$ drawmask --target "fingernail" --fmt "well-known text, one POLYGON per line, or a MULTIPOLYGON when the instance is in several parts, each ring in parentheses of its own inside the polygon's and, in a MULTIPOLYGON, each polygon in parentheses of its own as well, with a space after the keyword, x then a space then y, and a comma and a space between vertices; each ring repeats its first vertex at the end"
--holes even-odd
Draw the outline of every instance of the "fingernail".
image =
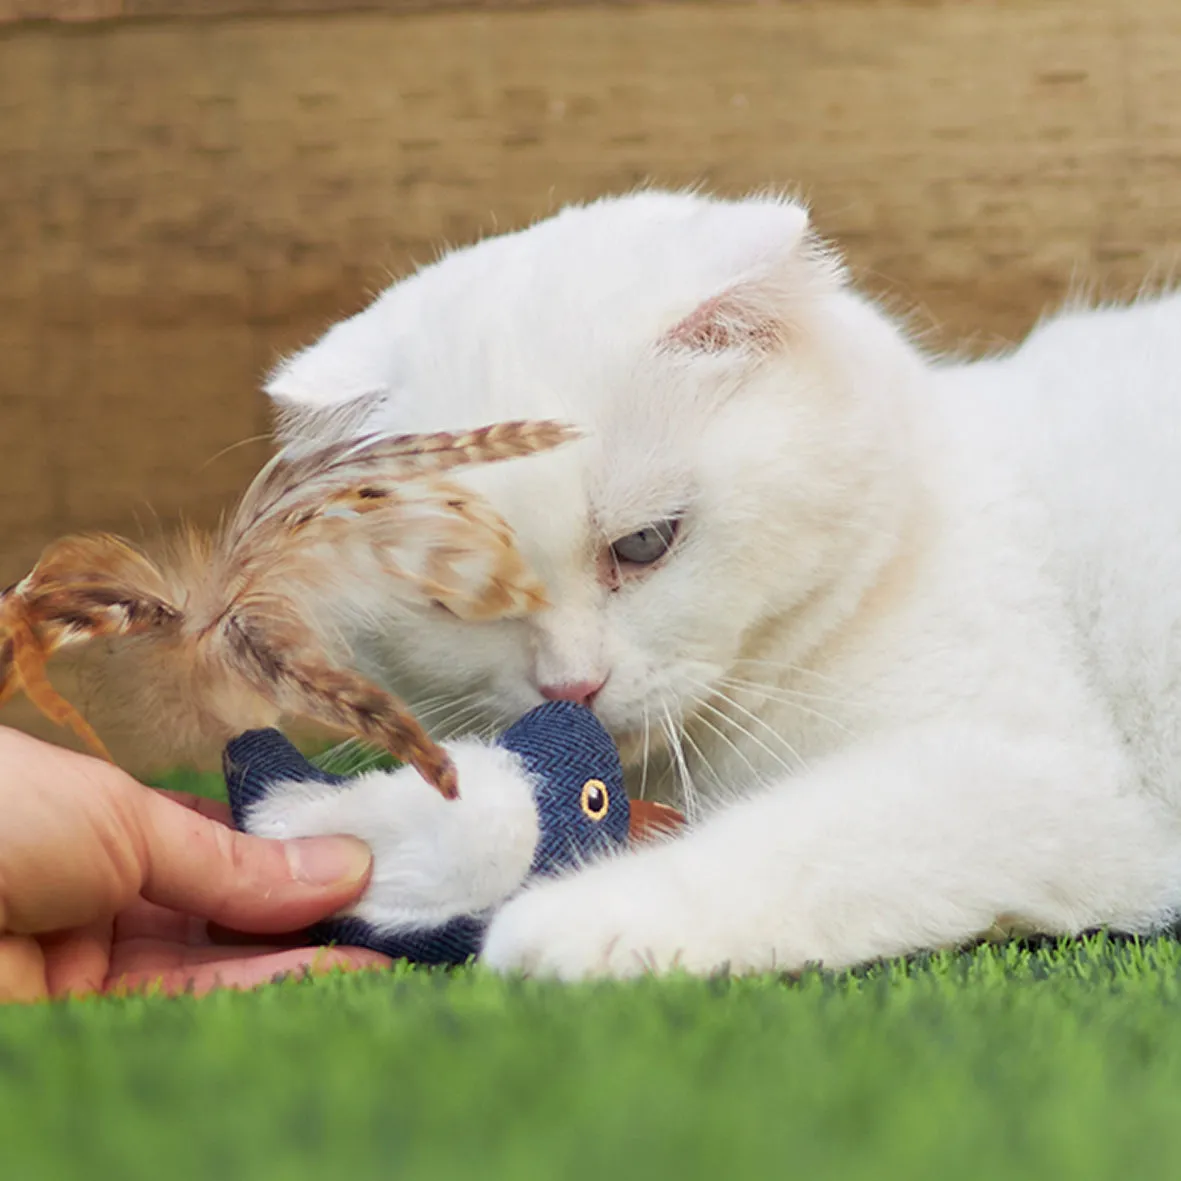
POLYGON ((369 847, 355 837, 329 837, 303 838, 286 842, 285 849, 288 862, 293 878, 308 885, 325 886, 359 882, 369 873, 372 857, 369 847))

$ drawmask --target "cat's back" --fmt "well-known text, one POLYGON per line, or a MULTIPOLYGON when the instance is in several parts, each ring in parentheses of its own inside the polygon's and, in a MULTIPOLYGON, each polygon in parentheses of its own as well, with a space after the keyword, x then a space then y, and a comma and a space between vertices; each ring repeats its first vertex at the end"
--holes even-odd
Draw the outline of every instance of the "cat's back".
POLYGON ((944 370, 940 384, 967 439, 986 447, 1014 475, 1016 486, 1032 507, 1031 555, 1058 584, 1098 686, 1107 697, 1122 731, 1138 753, 1145 777, 1158 790, 1181 795, 1181 291, 1121 308, 1073 310, 1043 322, 1020 348, 1003 358, 944 370))

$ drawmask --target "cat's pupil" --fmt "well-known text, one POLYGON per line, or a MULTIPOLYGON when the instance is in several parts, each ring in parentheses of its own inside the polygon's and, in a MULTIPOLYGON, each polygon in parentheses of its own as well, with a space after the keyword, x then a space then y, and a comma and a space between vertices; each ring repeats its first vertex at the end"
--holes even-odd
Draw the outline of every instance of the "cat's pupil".
POLYGON ((663 521, 654 523, 615 541, 610 549, 618 562, 636 565, 646 565, 655 562, 669 550, 676 535, 679 525, 679 518, 670 518, 663 521))

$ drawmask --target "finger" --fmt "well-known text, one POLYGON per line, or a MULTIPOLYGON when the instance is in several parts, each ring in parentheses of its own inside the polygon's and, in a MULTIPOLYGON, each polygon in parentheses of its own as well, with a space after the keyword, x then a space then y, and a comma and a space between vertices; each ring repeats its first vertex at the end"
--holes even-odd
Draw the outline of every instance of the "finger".
POLYGON ((0 727, 0 760, 4 821, 0 828, 0 929, 22 934, 71 931, 118 912, 139 897, 145 872, 141 812, 145 800, 205 824, 224 826, 229 813, 223 804, 183 793, 152 792, 115 767, 0 727))
POLYGON ((217 989, 245 990, 295 975, 320 975, 333 970, 351 971, 386 967, 389 961, 375 953, 358 949, 336 948, 318 948, 283 951, 246 958, 233 958, 160 970, 145 968, 126 972, 109 982, 107 991, 120 992, 156 988, 168 995, 183 993, 201 995, 217 989))
POLYGON ((209 964, 267 956, 283 949, 273 945, 256 943, 230 949, 212 946, 193 946, 165 939, 141 938, 119 943, 114 946, 107 977, 108 981, 133 975, 137 976, 168 973, 209 964))
POLYGON ((338 911, 360 896, 368 881, 372 859, 368 846, 352 837, 318 837, 279 842, 249 836, 219 824, 156 793, 146 791, 137 797, 137 815, 144 872, 142 894, 149 901, 242 931, 259 933, 296 930, 338 911))
POLYGON ((306 946, 294 949, 268 943, 245 944, 232 947, 206 946, 193 947, 164 940, 141 939, 115 945, 107 974, 108 981, 133 975, 139 976, 172 972, 214 964, 254 960, 289 951, 310 962, 321 958, 330 951, 343 951, 358 963, 371 961, 386 967, 391 962, 388 958, 366 949, 349 947, 331 948, 320 946, 306 946))
POLYGON ((48 993, 44 957, 40 946, 33 938, 26 936, 0 936, 0 1003, 13 1002, 30 1002, 48 998, 48 993))
POLYGON ((211 942, 205 920, 191 915, 187 915, 139 898, 115 917, 114 938, 116 944, 136 939, 149 938, 164 940, 180 945, 206 945, 211 942))
POLYGON ((142 875, 126 819, 126 802, 145 789, 113 766, 0 728, 0 766, 4 773, 0 788, 3 797, 4 825, 0 825, 0 929, 23 935, 75 929, 115 912, 138 894, 142 875))
MULTIPOLYGON (((242 932, 213 923, 208 923, 205 929, 206 942, 212 945, 223 947, 240 947, 256 941, 256 934, 242 932)), ((299 931, 291 932, 273 932, 267 934, 268 942, 277 947, 298 947, 308 945, 308 940, 304 932, 299 931)))
POLYGON ((233 825, 231 810, 227 802, 189 793, 160 788, 154 789, 157 794, 210 819, 229 826, 233 825))
MULTIPOLYGON (((124 938, 153 935, 160 937, 170 936, 189 945, 212 944, 227 946, 249 946, 255 942, 257 933, 245 933, 179 914, 175 911, 141 900, 117 919, 117 937, 124 938)), ((157 788, 162 795, 209 818, 233 827, 233 819, 229 804, 190 793, 157 788)), ((298 947, 307 945, 300 931, 288 934, 269 932, 271 943, 280 946, 298 947)))
MULTIPOLYGON (((258 932, 247 933, 224 927, 140 899, 115 918, 114 937, 117 944, 142 939, 156 939, 180 946, 242 946, 258 944, 258 932)), ((267 941, 273 948, 308 946, 308 941, 302 931, 267 933, 267 941)))
POLYGON ((16 934, 36 934, 75 929, 125 909, 140 895, 167 907, 215 920, 227 927, 262 932, 300 929, 350 904, 365 890, 372 858, 366 846, 350 837, 317 838, 283 843, 246 836, 203 814, 209 805, 187 806, 140 784, 113 766, 0 730, 3 748, 0 764, 9 763, 29 780, 29 788, 6 802, 5 824, 0 827, 0 929, 16 934))
POLYGON ((41 940, 49 996, 56 997, 89 995, 103 990, 107 976, 112 942, 113 922, 109 920, 100 920, 85 927, 41 940))

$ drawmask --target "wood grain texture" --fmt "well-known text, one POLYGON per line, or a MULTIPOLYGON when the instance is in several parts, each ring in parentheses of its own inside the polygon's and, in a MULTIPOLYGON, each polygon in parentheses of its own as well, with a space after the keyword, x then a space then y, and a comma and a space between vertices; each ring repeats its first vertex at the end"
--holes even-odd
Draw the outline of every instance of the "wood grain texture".
MULTIPOLYGON (((354 13, 361 12, 412 13, 467 11, 497 12, 516 10, 586 7, 602 8, 673 2, 677 0, 0 0, 0 23, 28 20, 44 20, 77 23, 133 18, 237 16, 276 16, 297 13, 354 13)), ((742 3, 746 0, 706 0, 718 3, 742 3)))
MULTIPOLYGON (((939 344, 980 348, 1017 337, 1075 281, 1123 295, 1174 265, 1181 211, 1181 8, 1171 0, 1073 0, 781 3, 439 5, 429 12, 351 12, 157 19, 155 0, 109 0, 140 19, 87 24, 15 22, 0 32, 0 581, 20 573, 50 536, 80 528, 148 529, 183 512, 206 522, 242 488, 264 455, 261 443, 217 454, 269 427, 258 379, 277 357, 359 306, 389 279, 452 244, 523 224, 561 204, 642 183, 703 184, 727 194, 767 185, 796 187, 812 201, 819 226, 845 248, 858 274, 939 344)), ((30 16, 39 0, 0 0, 30 16)))

